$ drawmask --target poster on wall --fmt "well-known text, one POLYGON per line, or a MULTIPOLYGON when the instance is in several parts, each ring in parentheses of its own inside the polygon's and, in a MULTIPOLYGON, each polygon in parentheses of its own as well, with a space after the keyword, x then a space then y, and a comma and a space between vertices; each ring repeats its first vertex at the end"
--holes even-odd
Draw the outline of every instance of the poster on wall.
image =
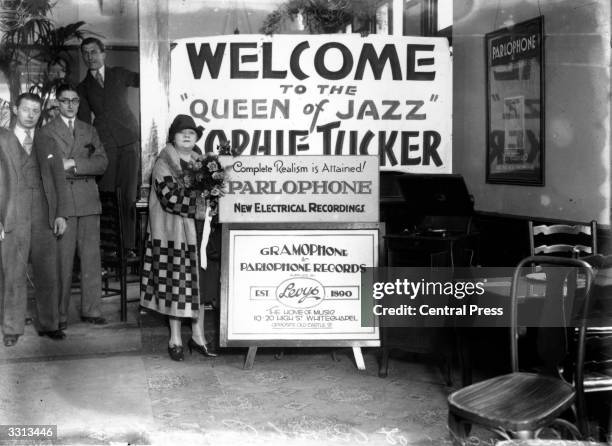
POLYGON ((174 43, 171 55, 170 115, 189 114, 206 129, 198 145, 208 153, 227 141, 239 155, 294 156, 298 155, 355 156, 378 155, 380 169, 419 173, 450 173, 452 168, 451 134, 452 126, 452 67, 448 40, 444 38, 374 35, 363 37, 352 34, 312 35, 239 35, 180 39, 174 43))
POLYGON ((499 183, 533 185, 544 185, 543 75, 543 18, 539 17, 522 23, 486 34, 485 38, 487 81, 487 156, 486 177, 487 183, 499 183))
POLYGON ((379 222, 379 189, 378 158, 374 156, 345 156, 341 158, 322 156, 302 156, 298 157, 286 156, 240 156, 235 158, 222 157, 229 179, 223 198, 219 203, 219 219, 220 223, 269 222, 279 223, 294 222, 379 222))
POLYGON ((228 268, 224 270, 222 280, 223 288, 221 308, 221 346, 239 346, 241 341, 250 344, 263 345, 286 341, 293 343, 300 341, 300 345, 335 345, 340 341, 366 342, 358 345, 379 346, 378 326, 362 327, 361 274, 368 266, 377 266, 379 251, 379 225, 354 225, 343 228, 315 229, 306 228, 288 229, 283 228, 255 229, 247 225, 224 225, 224 254, 228 268))

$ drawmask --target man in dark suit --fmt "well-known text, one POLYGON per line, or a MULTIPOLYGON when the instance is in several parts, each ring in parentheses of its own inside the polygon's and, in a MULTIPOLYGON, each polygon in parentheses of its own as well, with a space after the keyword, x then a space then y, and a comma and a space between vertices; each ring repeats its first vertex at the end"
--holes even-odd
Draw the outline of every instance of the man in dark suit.
POLYGON ((3 329, 5 346, 15 345, 19 336, 23 334, 27 301, 27 271, 28 259, 32 263, 36 302, 38 313, 39 335, 59 340, 66 336, 59 328, 58 302, 59 286, 57 278, 57 240, 66 230, 66 216, 70 214, 67 187, 63 171, 61 156, 53 140, 34 130, 41 113, 42 102, 39 96, 28 92, 19 96, 13 109, 17 119, 13 132, 0 129, 0 147, 10 166, 6 181, 11 195, 5 208, 3 219, 4 238, 0 244, 3 280, 3 329))
POLYGON ((81 53, 88 70, 87 74, 78 86, 78 91, 81 101, 78 116, 80 120, 90 123, 92 111, 94 115, 93 124, 99 135, 107 155, 109 163, 106 171, 99 182, 100 190, 114 192, 117 187, 121 189, 123 201, 122 205, 124 218, 125 244, 128 249, 134 249, 135 231, 135 212, 134 205, 137 193, 140 149, 139 142, 140 133, 138 121, 127 104, 127 88, 139 86, 139 75, 120 67, 110 67, 105 65, 106 55, 104 45, 98 38, 85 38, 81 44, 81 53))
POLYGON ((104 173, 109 163, 95 127, 76 119, 80 100, 75 87, 69 84, 60 84, 55 91, 60 114, 43 127, 41 133, 52 138, 60 149, 69 190, 71 212, 68 219, 68 230, 59 241, 59 274, 60 286, 59 309, 59 328, 63 330, 67 327, 75 251, 79 253, 81 278, 81 320, 101 326, 107 322, 101 315, 101 286, 100 220, 101 204, 95 177, 104 173))
POLYGON ((3 311, 4 279, 2 264, 2 243, 6 235, 5 231, 7 211, 9 206, 9 202, 15 198, 14 196, 16 184, 15 172, 12 168, 11 162, 7 152, 3 147, 7 147, 10 133, 3 129, 0 133, 0 319, 1 321, 3 311))
MULTIPOLYGON (((14 188, 16 185, 15 173, 11 167, 10 160, 7 150, 2 150, 2 147, 8 146, 9 134, 6 130, 5 131, 0 132, 0 243, 5 237, 5 222, 10 200, 14 199, 14 188)), ((0 283, 0 304, 2 303, 1 294, 2 288, 0 283)), ((2 275, 0 267, 0 280, 2 275)), ((1 264, 1 255, 0 257, 0 266, 1 264)))

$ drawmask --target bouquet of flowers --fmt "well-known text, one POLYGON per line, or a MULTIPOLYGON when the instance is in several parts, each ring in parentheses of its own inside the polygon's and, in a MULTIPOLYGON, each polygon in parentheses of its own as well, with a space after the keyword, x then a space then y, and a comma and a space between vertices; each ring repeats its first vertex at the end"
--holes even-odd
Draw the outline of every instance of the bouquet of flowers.
POLYGON ((240 153, 237 148, 232 148, 231 145, 230 141, 224 141, 217 147, 219 155, 228 156, 232 156, 234 157, 240 155, 240 153))
MULTIPOLYGON (((226 182, 225 168, 221 164, 219 160, 219 155, 212 153, 207 153, 203 155, 194 156, 187 169, 184 169, 183 179, 185 186, 199 192, 210 208, 210 215, 213 216, 218 213, 218 200, 224 193, 224 189, 226 182)), ((226 150, 231 153, 232 152, 227 142, 227 149, 221 145, 219 148, 219 154, 224 155, 226 150)))

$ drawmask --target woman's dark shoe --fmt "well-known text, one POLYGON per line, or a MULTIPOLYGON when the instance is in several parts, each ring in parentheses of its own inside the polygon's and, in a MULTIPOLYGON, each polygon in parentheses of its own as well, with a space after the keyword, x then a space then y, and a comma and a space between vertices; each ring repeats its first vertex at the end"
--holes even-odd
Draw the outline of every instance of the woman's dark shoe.
POLYGON ((19 335, 9 334, 5 334, 3 340, 4 344, 6 347, 10 347, 15 345, 17 343, 19 335))
POLYGON ((171 359, 175 361, 183 361, 184 359, 184 354, 183 347, 181 346, 170 346, 169 344, 168 348, 168 352, 171 359))
POLYGON ((87 322, 96 325, 106 325, 107 323, 106 319, 102 317, 98 316, 96 317, 82 316, 81 319, 83 322, 87 322))
POLYGON ((192 337, 188 342, 188 348, 191 355, 193 350, 207 357, 215 357, 218 355, 217 354, 210 351, 209 351, 205 345, 201 345, 196 343, 193 339, 192 337))
POLYGON ((62 340, 66 337, 65 333, 61 330, 54 330, 50 331, 38 331, 38 335, 42 337, 46 336, 54 340, 62 340))

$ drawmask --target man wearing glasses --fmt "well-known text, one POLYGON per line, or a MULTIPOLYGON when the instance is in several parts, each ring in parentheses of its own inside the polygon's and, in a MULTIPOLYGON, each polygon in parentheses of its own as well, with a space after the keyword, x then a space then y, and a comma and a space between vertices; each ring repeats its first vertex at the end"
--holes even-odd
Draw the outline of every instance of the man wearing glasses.
POLYGON ((59 106, 59 115, 42 128, 42 132, 53 139, 62 151, 63 165, 70 192, 70 210, 67 231, 59 241, 59 273, 60 277, 59 326, 62 331, 67 328, 74 258, 75 252, 79 253, 81 277, 81 317, 83 321, 99 325, 107 324, 100 311, 101 295, 100 222, 101 205, 95 176, 104 174, 108 164, 108 160, 95 127, 76 119, 80 100, 75 87, 69 84, 62 84, 57 87, 56 96, 59 106))

